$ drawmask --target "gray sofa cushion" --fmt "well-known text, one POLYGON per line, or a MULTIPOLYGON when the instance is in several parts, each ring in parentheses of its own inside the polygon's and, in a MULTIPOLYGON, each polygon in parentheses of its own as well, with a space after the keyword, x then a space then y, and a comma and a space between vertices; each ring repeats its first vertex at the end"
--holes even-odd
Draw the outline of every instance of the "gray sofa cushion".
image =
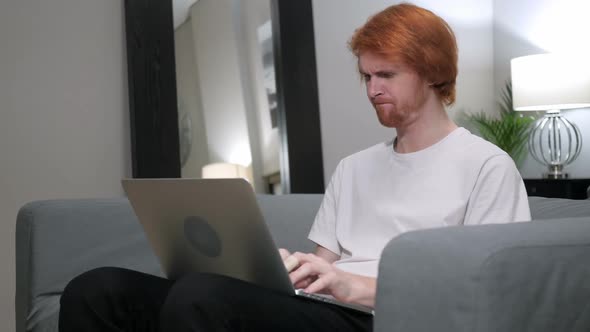
MULTIPOLYGON (((56 331, 60 295, 67 282, 77 275, 92 268, 103 266, 120 266, 159 275, 159 265, 151 250, 126 198, 112 199, 64 200, 40 201, 25 205, 19 212, 16 229, 16 316, 17 332, 30 331, 40 332, 56 331)), ((411 288, 417 285, 417 291, 428 291, 428 301, 435 301, 438 310, 444 310, 441 293, 450 294, 450 298, 455 298, 459 286, 443 283, 440 288, 423 284, 421 278, 428 280, 445 277, 445 273, 453 269, 453 264, 468 264, 460 260, 474 257, 479 252, 471 252, 469 242, 490 249, 485 239, 515 240, 516 234, 526 243, 537 237, 580 235, 588 234, 585 224, 579 225, 574 222, 566 227, 561 223, 546 222, 537 230, 514 232, 510 225, 495 225, 500 229, 505 229, 506 235, 494 233, 496 228, 491 227, 488 234, 481 234, 473 226, 474 238, 463 232, 472 232, 471 226, 449 231, 453 234, 465 234, 451 238, 433 236, 432 241, 443 241, 442 245, 452 249, 446 252, 440 251, 440 258, 428 263, 421 263, 420 257, 428 248, 428 240, 413 247, 407 253, 398 252, 408 261, 390 260, 390 253, 386 253, 381 263, 385 271, 405 273, 408 279, 405 283, 390 277, 384 272, 384 279, 380 275, 378 303, 382 301, 380 308, 397 309, 396 305, 386 301, 407 301, 407 307, 393 315, 384 312, 376 317, 384 329, 378 331, 390 331, 393 323, 403 324, 405 320, 400 317, 411 319, 413 310, 422 317, 427 307, 412 307, 420 298, 411 288), (389 287, 397 283, 403 288, 393 296, 389 287), (456 243, 454 247, 445 241, 459 241, 462 235, 466 244, 456 243), (442 255, 456 253, 456 257, 450 256, 448 265, 442 255), (437 266, 448 266, 440 271, 436 271, 437 266), (550 227, 553 233, 546 233, 545 227, 550 227)), ((291 250, 308 251, 313 250, 313 245, 306 237, 323 195, 300 195, 271 196, 259 195, 258 200, 276 244, 291 250)), ((531 197, 530 201, 533 217, 537 219, 559 217, 590 215, 590 201, 574 201, 531 197)), ((505 256, 523 257, 520 261, 505 261, 502 255, 497 255, 489 275, 499 274, 489 280, 507 280, 506 286, 498 285, 499 289, 511 290, 511 279, 502 275, 502 266, 521 271, 522 280, 528 280, 525 267, 529 260, 529 254, 518 254, 505 256)), ((535 273, 548 274, 561 283, 579 282, 563 278, 567 275, 540 267, 535 273)), ((572 266, 571 261, 566 261, 562 267, 585 276, 587 265, 572 266)), ((543 257, 560 257, 558 251, 544 252, 543 257)), ((512 295, 515 300, 520 294, 507 291, 502 293, 502 298, 512 295)), ((473 309, 469 307, 459 306, 456 315, 473 309)), ((527 283, 537 288, 546 285, 544 279, 536 283, 527 283)), ((587 284, 581 290, 581 296, 589 296, 587 284)), ((564 304, 564 308, 576 314, 576 309, 564 304)), ((527 223, 527 228, 542 223, 527 223)), ((458 275, 457 280, 461 280, 470 277, 458 275)), ((500 314, 494 321, 507 318, 500 314)), ((438 230, 425 231, 427 235, 438 230)), ((481 226, 484 233, 488 226, 481 226)), ((586 309, 581 306, 577 312, 586 309)), ((539 311, 546 315, 548 311, 539 311)))
POLYGON ((321 194, 291 194, 289 195, 258 195, 258 201, 264 217, 269 226, 272 236, 278 246, 294 251, 309 252, 313 251, 316 245, 307 239, 308 234, 323 197, 321 194))
POLYGON ((40 201, 27 204, 19 212, 16 228, 16 291, 17 331, 25 331, 25 316, 27 331, 56 331, 49 326, 56 326, 56 314, 59 309, 59 296, 67 283, 75 276, 85 271, 102 266, 120 266, 154 274, 160 274, 159 266, 147 243, 145 237, 127 200, 122 198, 116 199, 62 200, 40 201))
MULTIPOLYGON (((16 243, 16 317, 17 331, 56 331, 60 295, 64 287, 72 278, 85 271, 102 266, 119 266, 157 275, 162 275, 159 265, 126 198, 111 199, 63 200, 36 201, 22 207, 17 218, 16 243)), ((258 195, 258 200, 263 214, 268 224, 272 235, 278 245, 292 250, 307 251, 313 248, 312 243, 305 238, 321 202, 322 195, 296 195, 282 196, 258 195)))
POLYGON ((538 197, 529 197, 529 203, 533 220, 578 217, 590 216, 590 200, 574 200, 550 198, 538 197))

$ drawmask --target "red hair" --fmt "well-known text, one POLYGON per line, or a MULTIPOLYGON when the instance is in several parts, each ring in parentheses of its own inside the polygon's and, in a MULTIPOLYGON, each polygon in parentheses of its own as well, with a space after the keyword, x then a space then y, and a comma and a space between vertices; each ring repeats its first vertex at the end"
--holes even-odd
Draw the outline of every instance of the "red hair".
POLYGON ((367 22, 354 33, 349 43, 350 49, 357 58, 364 52, 374 53, 393 61, 400 61, 417 72, 420 77, 431 83, 440 100, 447 106, 452 104, 455 100, 455 88, 457 72, 458 51, 455 36, 449 25, 443 19, 426 9, 406 3, 391 6, 369 18, 367 22))

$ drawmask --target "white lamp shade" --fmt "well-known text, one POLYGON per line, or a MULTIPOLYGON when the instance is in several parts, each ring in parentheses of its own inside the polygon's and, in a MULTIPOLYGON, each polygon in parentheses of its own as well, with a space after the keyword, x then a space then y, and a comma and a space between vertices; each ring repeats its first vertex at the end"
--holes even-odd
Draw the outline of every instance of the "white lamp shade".
POLYGON ((590 58, 585 57, 555 54, 538 54, 511 59, 511 70, 513 101, 513 108, 518 111, 533 111, 556 110, 590 107, 590 58))
POLYGON ((202 178, 243 178, 247 180, 252 184, 252 176, 247 167, 241 165, 230 163, 214 163, 206 165, 202 168, 202 178))

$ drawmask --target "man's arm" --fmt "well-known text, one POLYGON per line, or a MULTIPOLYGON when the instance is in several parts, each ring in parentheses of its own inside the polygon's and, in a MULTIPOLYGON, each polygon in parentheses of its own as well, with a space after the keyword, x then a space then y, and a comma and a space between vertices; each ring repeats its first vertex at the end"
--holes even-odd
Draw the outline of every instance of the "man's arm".
POLYGON ((473 190, 470 196, 467 210, 465 214, 464 225, 470 225, 496 223, 506 223, 518 221, 527 221, 531 220, 530 212, 526 190, 520 174, 513 161, 508 155, 498 155, 491 158, 483 165, 473 190))
POLYGON ((339 259, 340 259, 340 255, 339 255, 324 247, 318 244, 315 251, 315 255, 325 260, 330 263, 333 263, 339 259))
POLYGON ((298 264, 290 273, 290 278, 296 288, 302 288, 309 293, 322 293, 329 294, 340 300, 345 302, 356 303, 374 308, 376 289, 376 278, 363 276, 343 271, 335 267, 333 264, 341 256, 323 247, 318 245, 314 254, 306 254, 297 252, 283 259, 290 259, 295 258, 298 264))

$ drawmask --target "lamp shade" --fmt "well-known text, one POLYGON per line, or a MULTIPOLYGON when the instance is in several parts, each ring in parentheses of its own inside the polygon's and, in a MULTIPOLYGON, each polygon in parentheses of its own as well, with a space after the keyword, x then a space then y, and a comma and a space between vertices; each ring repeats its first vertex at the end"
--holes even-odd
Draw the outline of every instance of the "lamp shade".
POLYGON ((206 165, 202 168, 202 178, 243 178, 247 180, 252 184, 252 176, 247 167, 241 165, 230 163, 214 163, 206 165))
POLYGON ((533 111, 556 110, 590 107, 590 59, 580 56, 576 56, 556 54, 539 54, 515 58, 511 60, 511 70, 513 101, 513 108, 518 111, 533 111))

